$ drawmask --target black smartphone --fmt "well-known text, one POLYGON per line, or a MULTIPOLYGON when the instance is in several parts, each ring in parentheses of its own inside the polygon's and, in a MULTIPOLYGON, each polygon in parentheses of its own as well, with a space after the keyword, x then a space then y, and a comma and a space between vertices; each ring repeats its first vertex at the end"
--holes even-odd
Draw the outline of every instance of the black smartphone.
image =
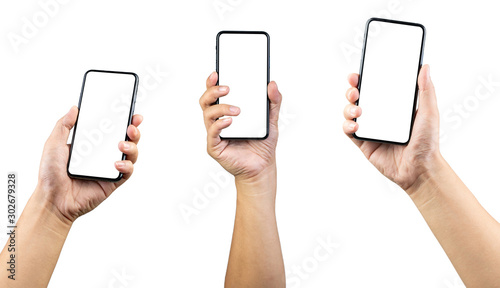
POLYGON ((128 127, 131 123, 134 110, 139 78, 135 73, 97 70, 90 70, 85 73, 78 106, 79 110, 78 117, 73 132, 67 170, 69 176, 75 178, 115 182, 120 180, 123 176, 114 166, 115 161, 126 160, 126 155, 119 150, 118 146, 119 142, 128 140, 127 131, 128 127))
POLYGON ((353 136, 360 140, 406 145, 410 141, 418 98, 418 86, 417 82, 420 69, 422 65, 426 31, 422 24, 377 18, 370 18, 366 24, 358 87, 360 95, 357 104, 362 108, 362 115, 354 120, 359 124, 359 129, 353 136))
POLYGON ((233 105, 240 108, 240 115, 233 117, 232 125, 222 130, 220 135, 221 139, 251 139, 258 140, 267 139, 269 132, 269 102, 267 88, 270 80, 270 37, 266 32, 258 31, 222 31, 217 34, 216 41, 216 71, 218 75, 218 85, 224 85, 229 86, 230 90, 229 94, 218 99, 217 103, 233 105))

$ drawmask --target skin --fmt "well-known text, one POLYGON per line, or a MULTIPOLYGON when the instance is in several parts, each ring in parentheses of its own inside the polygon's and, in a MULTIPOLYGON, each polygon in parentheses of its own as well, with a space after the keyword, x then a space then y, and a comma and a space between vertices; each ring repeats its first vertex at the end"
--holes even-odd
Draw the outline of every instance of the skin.
MULTIPOLYGON (((16 258, 16 281, 7 278, 9 273, 4 269, 0 269, 0 287, 27 287, 36 288, 47 287, 65 241, 72 225, 76 219, 94 209, 132 176, 133 166, 138 156, 137 144, 140 138, 138 127, 144 119, 139 115, 133 115, 132 123, 126 131, 131 141, 122 141, 116 147, 128 156, 126 161, 116 161, 115 166, 117 170, 123 173, 123 179, 116 183, 73 179, 68 177, 66 170, 69 153, 69 147, 66 143, 71 129, 75 124, 78 112, 77 107, 72 107, 68 113, 58 121, 52 133, 45 144, 40 165, 38 184, 22 213, 17 223, 16 258)), ((9 262, 8 242, 0 255, 0 263, 9 262)))
POLYGON ((278 137, 278 123, 279 111, 282 97, 275 82, 271 82, 268 87, 268 93, 270 101, 270 118, 269 137, 264 140, 221 140, 219 136, 222 130, 230 126, 233 118, 240 114, 240 108, 224 104, 214 104, 217 99, 229 94, 229 86, 215 86, 217 82, 217 73, 213 72, 206 81, 207 90, 200 99, 200 105, 203 111, 205 125, 207 132, 207 153, 218 162, 225 169, 234 176, 237 190, 237 198, 235 222, 232 242, 225 281, 225 287, 285 287, 285 273, 275 214, 275 205, 277 178, 275 153, 278 137), (217 119, 224 116, 232 116, 224 119, 217 119))
POLYGON ((360 96, 357 87, 359 74, 349 74, 348 81, 351 86, 347 91, 346 96, 349 103, 344 110, 345 121, 343 125, 344 132, 381 173, 404 189, 411 198, 448 256, 464 283, 468 287, 500 287, 500 224, 490 216, 443 158, 439 149, 439 115, 434 87, 430 75, 430 68, 427 64, 421 68, 418 80, 419 92, 419 105, 410 142, 407 146, 403 146, 356 140, 352 135, 360 126, 352 119, 362 117, 362 109, 354 104, 360 96))

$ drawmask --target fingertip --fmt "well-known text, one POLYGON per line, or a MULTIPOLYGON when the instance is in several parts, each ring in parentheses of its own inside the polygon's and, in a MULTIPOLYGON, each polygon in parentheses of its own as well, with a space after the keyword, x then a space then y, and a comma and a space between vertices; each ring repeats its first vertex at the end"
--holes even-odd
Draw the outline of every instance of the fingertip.
POLYGON ((115 168, 120 172, 124 174, 131 174, 133 171, 133 165, 129 160, 126 160, 122 161, 116 161, 115 164, 115 168))
POLYGON ((346 120, 344 123, 343 127, 344 133, 348 135, 352 135, 353 133, 357 132, 359 128, 359 124, 356 122, 352 120, 346 120))
POLYGON ((207 79, 206 83, 206 87, 209 88, 215 85, 217 81, 217 76, 218 76, 216 71, 213 71, 209 76, 207 79))
POLYGON ((132 119, 132 125, 136 126, 137 127, 143 122, 144 118, 143 116, 139 114, 135 114, 132 119))
POLYGON ((62 124, 67 128, 70 129, 73 127, 76 122, 77 117, 78 113, 78 109, 77 107, 73 105, 68 112, 63 118, 62 124))
POLYGON ((118 145, 119 150, 124 153, 128 152, 130 150, 131 146, 131 144, 127 141, 120 141, 118 145))
POLYGON ((358 86, 359 78, 359 74, 355 73, 352 73, 348 75, 348 80, 349 84, 353 87, 357 87, 358 86))
POLYGON ((130 125, 129 126, 127 130, 127 135, 128 135, 130 139, 134 140, 136 139, 139 132, 138 133, 138 128, 137 128, 132 124, 130 125))
POLYGON ((228 127, 232 122, 232 117, 225 117, 225 118, 218 120, 221 121, 221 124, 228 124, 228 127))
POLYGON ((124 168, 126 164, 125 165, 124 161, 116 161, 115 164, 115 168, 120 171, 120 170, 124 168))
POLYGON ((207 135, 207 148, 210 154, 211 149, 217 145, 221 142, 220 135, 221 131, 226 128, 230 126, 232 122, 232 118, 230 117, 226 117, 220 119, 216 121, 209 127, 207 135))
POLYGON ((272 81, 269 83, 268 90, 269 98, 273 104, 276 104, 280 102, 282 97, 277 85, 278 84, 274 81, 272 81))
POLYGON ((359 92, 357 88, 353 87, 352 87, 348 89, 347 95, 347 99, 350 103, 354 104, 359 98, 359 92))
POLYGON ((418 80, 419 88, 419 90, 424 91, 429 90, 432 86, 432 82, 430 76, 430 66, 427 64, 421 67, 418 80))
POLYGON ((228 115, 229 114, 232 116, 236 116, 240 114, 241 113, 241 109, 239 107, 235 106, 231 106, 229 107, 229 111, 228 115))
POLYGON ((214 124, 217 129, 217 134, 221 134, 220 133, 221 130, 226 128, 230 126, 231 125, 233 120, 232 117, 224 117, 214 122, 214 124))

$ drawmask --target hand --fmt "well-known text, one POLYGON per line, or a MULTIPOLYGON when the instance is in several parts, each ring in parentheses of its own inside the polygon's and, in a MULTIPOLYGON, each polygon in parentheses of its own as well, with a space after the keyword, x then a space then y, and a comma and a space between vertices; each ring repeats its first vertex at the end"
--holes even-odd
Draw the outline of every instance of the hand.
POLYGON ((237 116, 240 112, 240 108, 224 104, 214 104, 219 97, 223 97, 229 93, 229 87, 225 86, 216 86, 218 75, 214 71, 207 80, 206 85, 207 89, 200 99, 200 104, 203 111, 205 124, 207 131, 207 150, 210 156, 220 163, 222 167, 232 174, 238 179, 251 179, 256 177, 263 171, 275 167, 275 153, 278 137, 278 121, 281 102, 282 97, 274 81, 268 84, 268 93, 271 104, 269 118, 270 121, 268 138, 264 140, 221 140, 219 135, 223 129, 229 127, 232 122, 232 118, 217 119, 224 116, 237 116))
POLYGON ((58 121, 52 133, 45 144, 40 166, 39 177, 39 181, 35 193, 38 200, 47 202, 52 212, 56 214, 60 219, 71 224, 79 217, 91 211, 107 198, 111 195, 110 194, 131 177, 133 170, 133 165, 136 161, 138 156, 137 144, 140 138, 140 133, 137 128, 141 123, 143 119, 141 115, 133 115, 132 124, 128 127, 127 132, 130 141, 123 141, 117 144, 117 148, 128 156, 125 161, 116 161, 115 166, 117 170, 123 173, 123 178, 117 183, 108 182, 73 179, 68 176, 66 171, 69 154, 70 145, 66 144, 71 129, 77 120, 78 110, 74 105, 67 114, 58 121))
POLYGON ((409 144, 405 146, 364 141, 357 140, 351 135, 359 129, 358 124, 352 119, 362 117, 362 109, 354 104, 359 99, 359 92, 357 88, 359 76, 358 74, 350 74, 348 78, 349 83, 352 87, 347 90, 346 97, 350 103, 344 108, 344 116, 346 120, 343 125, 344 132, 360 149, 366 157, 381 173, 407 191, 416 183, 419 177, 430 169, 436 162, 441 157, 439 149, 439 115, 434 87, 430 77, 430 69, 428 65, 424 65, 421 69, 418 80, 419 92, 419 107, 416 115, 411 138, 409 144))

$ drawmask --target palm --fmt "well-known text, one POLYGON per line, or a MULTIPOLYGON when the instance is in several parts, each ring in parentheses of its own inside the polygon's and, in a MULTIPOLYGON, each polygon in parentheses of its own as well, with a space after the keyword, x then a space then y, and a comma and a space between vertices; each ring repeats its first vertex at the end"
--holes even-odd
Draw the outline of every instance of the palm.
POLYGON ((268 138, 264 140, 225 140, 221 141, 216 149, 221 152, 215 157, 227 171, 234 175, 244 175, 252 178, 274 161, 275 149, 277 142, 278 131, 276 125, 272 124, 270 126, 270 134, 268 138))
POLYGON ((410 143, 406 146, 379 143, 362 141, 355 140, 363 153, 372 164, 384 175, 405 189, 414 183, 421 171, 415 171, 418 167, 422 167, 428 156, 435 152, 439 139, 438 125, 435 124, 438 119, 438 114, 419 111, 414 124, 413 133, 410 143))
POLYGON ((69 155, 69 145, 53 147, 44 151, 42 158, 40 170, 40 182, 48 189, 44 189, 48 194, 46 196, 55 207, 67 218, 73 221, 80 216, 87 213, 95 208, 111 194, 119 185, 109 182, 81 180, 70 178, 66 172, 66 167, 69 155))
POLYGON ((421 69, 418 79, 419 95, 419 107, 415 117, 412 136, 408 145, 404 146, 363 141, 355 139, 352 135, 357 131, 359 127, 357 123, 353 121, 355 118, 362 117, 362 112, 356 103, 359 98, 359 91, 357 88, 359 80, 359 74, 349 74, 348 81, 352 88, 347 90, 346 97, 350 103, 344 108, 344 116, 346 120, 344 123, 344 133, 356 144, 371 163, 384 175, 404 189, 407 190, 417 179, 431 164, 430 160, 439 153, 439 115, 434 87, 430 78, 429 65, 424 65, 421 69))

